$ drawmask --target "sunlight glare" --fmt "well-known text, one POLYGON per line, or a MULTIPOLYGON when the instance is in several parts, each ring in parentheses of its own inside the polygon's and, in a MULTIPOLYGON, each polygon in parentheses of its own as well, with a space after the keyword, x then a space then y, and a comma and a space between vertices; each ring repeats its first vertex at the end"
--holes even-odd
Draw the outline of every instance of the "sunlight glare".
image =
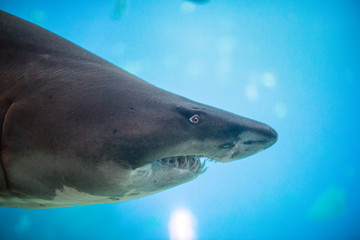
POLYGON ((189 209, 185 208, 181 208, 172 212, 171 215, 168 227, 169 227, 169 231, 170 239, 173 240, 192 240, 196 239, 195 229, 196 225, 196 219, 189 209))

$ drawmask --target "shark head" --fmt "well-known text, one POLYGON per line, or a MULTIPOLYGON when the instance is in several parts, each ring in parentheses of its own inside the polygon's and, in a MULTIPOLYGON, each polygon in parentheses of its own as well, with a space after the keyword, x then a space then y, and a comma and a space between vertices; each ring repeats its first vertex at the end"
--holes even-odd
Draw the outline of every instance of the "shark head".
POLYGON ((116 149, 120 146, 121 150, 115 151, 121 155, 112 157, 121 161, 133 171, 133 177, 138 179, 134 182, 141 182, 142 191, 149 189, 157 191, 178 185, 191 180, 202 174, 206 170, 205 161, 229 162, 250 156, 271 146, 277 141, 277 132, 267 125, 223 110, 199 103, 166 91, 150 86, 146 86, 146 90, 138 86, 135 92, 131 94, 132 98, 127 100, 123 99, 122 104, 128 105, 128 113, 122 117, 122 121, 126 126, 117 131, 118 136, 126 136, 123 141, 117 138, 116 143, 111 145, 116 149), (153 94, 146 95, 149 91, 153 94), (140 98, 135 98, 136 94, 140 98))

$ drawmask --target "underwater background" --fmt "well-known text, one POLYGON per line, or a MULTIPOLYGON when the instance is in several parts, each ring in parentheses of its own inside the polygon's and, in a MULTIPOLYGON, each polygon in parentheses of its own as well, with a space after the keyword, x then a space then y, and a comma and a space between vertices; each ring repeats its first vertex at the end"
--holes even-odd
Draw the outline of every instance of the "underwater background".
POLYGON ((69 40, 157 86, 191 99, 261 121, 273 127, 279 134, 278 143, 265 151, 239 161, 210 164, 206 173, 193 181, 154 195, 123 203, 40 210, 0 208, 0 239, 170 239, 174 240, 221 239, 360 239, 360 76, 360 1, 295 1, 201 0, 195 1, 173 0, 142 0, 76 1, 64 0, 42 1, 0 0, 0 9, 35 23, 69 40))

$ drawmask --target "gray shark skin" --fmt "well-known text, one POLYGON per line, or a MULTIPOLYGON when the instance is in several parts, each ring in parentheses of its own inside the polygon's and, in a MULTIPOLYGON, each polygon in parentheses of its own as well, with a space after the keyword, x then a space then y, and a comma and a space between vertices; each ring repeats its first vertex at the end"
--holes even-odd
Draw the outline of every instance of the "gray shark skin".
POLYGON ((0 11, 0 151, 0 206, 27 208, 50 208, 126 201, 158 192, 194 179, 205 171, 203 158, 226 162, 246 157, 268 148, 276 142, 277 134, 270 126, 219 109, 198 103, 156 87, 146 82, 47 30, 5 12, 0 11))

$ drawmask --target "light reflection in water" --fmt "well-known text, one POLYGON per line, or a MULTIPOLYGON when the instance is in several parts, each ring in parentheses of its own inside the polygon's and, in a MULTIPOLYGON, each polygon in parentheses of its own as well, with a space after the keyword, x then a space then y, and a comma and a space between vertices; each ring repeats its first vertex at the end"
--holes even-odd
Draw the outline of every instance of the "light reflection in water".
POLYGON ((196 239, 196 233, 195 233, 197 222, 195 217, 189 209, 185 208, 179 208, 172 212, 171 215, 168 227, 169 229, 169 236, 171 240, 192 240, 196 239))

